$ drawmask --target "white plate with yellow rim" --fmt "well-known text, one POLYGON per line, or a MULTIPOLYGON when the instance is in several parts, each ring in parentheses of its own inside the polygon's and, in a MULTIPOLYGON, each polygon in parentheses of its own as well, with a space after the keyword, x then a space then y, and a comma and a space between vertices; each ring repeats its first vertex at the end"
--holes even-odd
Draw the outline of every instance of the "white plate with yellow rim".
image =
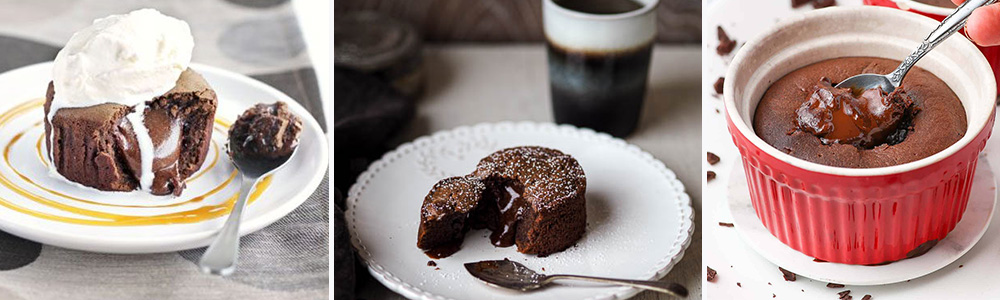
POLYGON ((283 93, 263 83, 239 74, 194 63, 191 68, 203 75, 216 92, 219 100, 211 146, 203 167, 187 181, 187 187, 181 196, 156 196, 141 192, 102 192, 49 176, 42 139, 44 135, 42 106, 46 87, 51 79, 51 63, 40 63, 0 74, 0 92, 5 98, 0 104, 0 146, 3 156, 0 162, 0 230, 41 243, 67 248, 105 253, 150 253, 175 251, 206 246, 223 223, 239 190, 240 179, 225 152, 227 127, 242 111, 256 103, 283 101, 303 120, 304 127, 298 149, 286 166, 258 185, 244 214, 240 234, 247 234, 263 228, 284 216, 304 202, 320 183, 326 171, 328 155, 326 139, 318 123, 305 108, 283 93))

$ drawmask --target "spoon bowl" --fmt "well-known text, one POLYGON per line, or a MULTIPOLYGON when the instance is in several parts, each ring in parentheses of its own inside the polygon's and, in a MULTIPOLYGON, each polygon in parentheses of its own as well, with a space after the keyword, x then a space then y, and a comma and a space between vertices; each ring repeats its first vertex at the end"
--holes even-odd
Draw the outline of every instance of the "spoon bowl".
POLYGON ((849 88, 857 94, 861 91, 872 89, 879 88, 886 93, 892 93, 898 85, 894 85, 893 83, 887 75, 873 74, 860 74, 848 78, 842 81, 835 86, 837 88, 849 88))

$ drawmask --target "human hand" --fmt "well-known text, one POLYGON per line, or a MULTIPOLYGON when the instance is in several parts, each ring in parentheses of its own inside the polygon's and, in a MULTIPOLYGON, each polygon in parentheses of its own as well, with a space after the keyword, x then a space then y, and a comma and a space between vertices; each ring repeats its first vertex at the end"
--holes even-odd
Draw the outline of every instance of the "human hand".
MULTIPOLYGON (((969 18, 965 27, 965 33, 972 41, 981 46, 995 46, 1000 45, 1000 3, 990 4, 976 9, 969 18)), ((956 4, 961 4, 966 0, 951 0, 956 4)))

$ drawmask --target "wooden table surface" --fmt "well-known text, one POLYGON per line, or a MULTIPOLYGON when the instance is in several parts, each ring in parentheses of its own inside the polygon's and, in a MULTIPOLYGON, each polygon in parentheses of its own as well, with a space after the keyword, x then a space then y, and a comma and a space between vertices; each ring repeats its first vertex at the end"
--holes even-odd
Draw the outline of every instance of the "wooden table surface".
MULTIPOLYGON (((404 135, 406 140, 459 126, 488 122, 529 120, 547 122, 552 121, 549 96, 545 47, 541 44, 505 45, 451 45, 427 45, 424 55, 428 81, 425 95, 418 102, 416 115, 411 127, 404 135)), ((691 291, 688 299, 701 299, 701 180, 704 175, 701 170, 703 155, 701 151, 701 56, 698 45, 684 46, 656 46, 654 50, 647 96, 638 130, 626 139, 652 154, 678 175, 693 200, 696 229, 692 241, 683 258, 663 280, 681 283, 691 291)), ((375 282, 359 286, 358 295, 359 299, 405 299, 375 282)), ((632 299, 672 299, 668 296, 644 291, 632 299)))

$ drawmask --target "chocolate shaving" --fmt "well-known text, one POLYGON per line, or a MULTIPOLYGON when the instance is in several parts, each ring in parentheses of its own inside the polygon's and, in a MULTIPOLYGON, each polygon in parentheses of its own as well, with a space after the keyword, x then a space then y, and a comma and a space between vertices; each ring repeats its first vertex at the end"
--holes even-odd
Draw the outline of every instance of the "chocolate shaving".
POLYGON ((719 226, 725 227, 729 227, 731 228, 735 226, 733 223, 719 222, 719 226))
POLYGON ((710 165, 714 165, 718 163, 720 161, 720 157, 715 154, 711 152, 707 152, 707 160, 710 165))
POLYGON ((836 0, 815 0, 813 3, 813 7, 816 9, 829 7, 837 5, 836 4, 836 0))
POLYGON ((848 295, 852 292, 850 290, 846 290, 838 293, 839 296, 842 300, 846 298, 846 297, 850 297, 850 295, 848 295))
POLYGON ((735 47, 736 43, 734 40, 730 39, 728 35, 721 26, 718 26, 717 29, 719 44, 716 49, 718 55, 724 56, 732 52, 735 47))
POLYGON ((828 283, 826 286, 829 288, 842 288, 846 286, 842 284, 831 283, 828 283))
POLYGON ((715 282, 716 280, 717 275, 717 271, 711 268, 706 266, 707 270, 707 281, 710 282, 715 282))
POLYGON ((724 77, 719 77, 715 83, 714 82, 713 87, 716 93, 719 94, 723 94, 724 83, 725 79, 724 77))
POLYGON ((829 261, 821 260, 823 259, 814 258, 813 261, 819 263, 826 263, 829 261))
POLYGON ((707 171, 707 181, 711 181, 716 178, 716 173, 713 171, 707 171))
POLYGON ((863 296, 862 300, 869 300, 873 297, 871 295, 867 294, 863 296))
POLYGON ((436 262, 432 261, 434 260, 430 260, 427 262, 427 266, 432 267, 437 266, 436 262))
POLYGON ((793 8, 797 8, 805 5, 813 1, 814 0, 792 0, 791 3, 793 8))
POLYGON ((738 282, 735 284, 739 287, 743 287, 742 286, 740 282, 738 282))
POLYGON ((779 271, 781 271, 782 274, 785 281, 796 281, 796 274, 789 271, 781 267, 778 267, 779 271))

